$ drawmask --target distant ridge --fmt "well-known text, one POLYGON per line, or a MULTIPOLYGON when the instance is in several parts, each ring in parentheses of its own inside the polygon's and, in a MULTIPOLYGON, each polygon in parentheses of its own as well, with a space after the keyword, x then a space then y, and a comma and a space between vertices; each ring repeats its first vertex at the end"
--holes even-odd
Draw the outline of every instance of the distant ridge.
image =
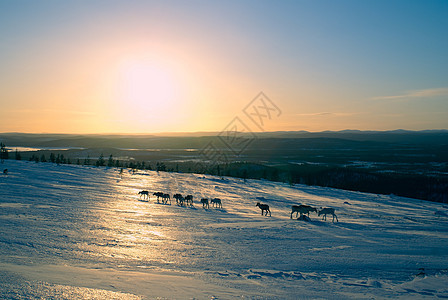
MULTIPOLYGON (((132 134, 52 134, 14 133, 0 133, 0 140, 9 147, 73 147, 96 148, 133 148, 140 149, 157 148, 161 149, 168 148, 182 149, 187 148, 193 148, 198 149, 202 148, 210 142, 217 139, 219 132, 197 132, 193 133, 132 134)), ((257 142, 252 146, 268 145, 272 145, 284 139, 283 143, 304 144, 320 139, 327 144, 331 139, 335 144, 337 140, 346 141, 390 143, 408 145, 416 144, 423 145, 434 145, 448 147, 448 130, 435 130, 413 131, 400 129, 389 131, 370 131, 350 130, 317 132, 297 131, 255 132, 257 142), (303 140, 300 143, 296 140, 303 140)), ((238 133, 238 137, 254 138, 252 133, 238 133)))
MULTIPOLYGON (((34 133, 12 132, 6 132, 0 133, 0 136, 45 136, 49 137, 86 136, 117 137, 162 137, 192 137, 215 136, 219 135, 221 131, 199 131, 195 132, 170 132, 148 133, 90 133, 82 134, 60 133, 34 133)), ((394 130, 367 130, 345 129, 346 130, 333 131, 329 130, 314 132, 302 130, 296 131, 277 131, 253 132, 257 135, 275 136, 278 135, 298 135, 302 134, 309 135, 336 134, 399 134, 404 133, 408 134, 429 133, 448 133, 448 129, 437 129, 415 130, 398 129, 394 130)), ((252 133, 239 132, 237 133, 243 135, 252 133)))

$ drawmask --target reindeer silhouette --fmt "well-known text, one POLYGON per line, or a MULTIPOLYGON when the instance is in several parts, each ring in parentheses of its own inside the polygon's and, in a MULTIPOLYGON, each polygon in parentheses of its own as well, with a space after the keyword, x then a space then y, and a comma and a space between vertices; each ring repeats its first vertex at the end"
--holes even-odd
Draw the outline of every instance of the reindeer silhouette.
POLYGON ((292 216, 295 211, 296 213, 296 219, 299 213, 301 217, 303 214, 307 214, 309 218, 309 213, 312 211, 317 212, 317 209, 313 207, 306 205, 294 205, 291 207, 292 209, 290 218, 292 219, 292 216))
POLYGON ((167 204, 169 200, 169 202, 170 206, 171 204, 171 199, 169 194, 165 193, 161 195, 162 201, 163 204, 167 204))
POLYGON ((209 208, 209 202, 208 198, 203 198, 202 197, 201 202, 203 206, 203 208, 209 208))
POLYGON ((138 193, 140 195, 139 197, 140 199, 143 195, 143 199, 149 199, 149 191, 143 190, 138 193))
POLYGON ((258 206, 261 210, 261 215, 263 215, 263 212, 266 211, 265 216, 267 216, 268 211, 271 217, 271 212, 269 207, 270 206, 266 204, 262 204, 258 202, 257 202, 256 206, 258 206))
POLYGON ((185 198, 185 202, 188 207, 188 204, 190 204, 190 206, 193 206, 193 195, 187 195, 185 198))
POLYGON ((213 198, 215 199, 211 199, 212 206, 215 207, 215 206, 221 208, 222 208, 222 202, 220 198, 213 198))
POLYGON ((173 197, 175 200, 176 198, 176 204, 182 206, 183 206, 184 198, 181 194, 177 193, 178 194, 174 194, 173 197))
POLYGON ((161 197, 165 194, 161 192, 156 192, 152 194, 155 196, 157 196, 157 203, 159 203, 159 197, 161 197))

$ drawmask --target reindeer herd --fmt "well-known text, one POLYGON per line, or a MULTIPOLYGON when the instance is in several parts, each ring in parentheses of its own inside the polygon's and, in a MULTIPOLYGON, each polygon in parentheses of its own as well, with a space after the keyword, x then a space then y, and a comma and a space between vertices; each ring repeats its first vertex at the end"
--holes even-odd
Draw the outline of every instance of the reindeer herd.
MULTIPOLYGON (((176 193, 172 198, 176 200, 176 204, 179 206, 190 206, 190 207, 194 206, 193 200, 195 196, 191 195, 186 195, 185 198, 182 194, 176 193)), ((222 202, 220 198, 213 198, 209 200, 208 198, 203 198, 199 201, 201 201, 203 208, 210 208, 210 202, 214 208, 222 208, 222 202)), ((156 192, 152 195, 157 197, 157 203, 166 204, 171 205, 171 198, 169 194, 161 192, 156 192)), ((150 198, 150 192, 145 190, 141 190, 143 191, 138 192, 140 199, 147 200, 150 198)))
MULTIPOLYGON (((290 218, 292 219, 294 213, 296 213, 296 219, 300 213, 300 220, 306 215, 309 217, 310 212, 315 212, 319 216, 323 215, 322 220, 326 220, 326 215, 333 215, 333 223, 335 218, 338 223, 338 219, 334 208, 322 208, 322 207, 318 210, 317 208, 306 205, 299 204, 301 205, 292 205, 291 209, 290 218)), ((179 206, 187 206, 193 207, 193 195, 186 195, 185 197, 181 194, 175 193, 172 198, 176 200, 176 204, 179 206)), ((210 209, 210 202, 214 208, 222 208, 222 202, 220 198, 201 198, 200 201, 204 209, 210 209)), ((152 195, 157 197, 157 203, 167 204, 171 205, 171 198, 169 194, 161 192, 156 192, 152 195)), ((269 205, 258 202, 255 205, 261 209, 261 215, 267 216, 268 212, 271 217, 269 205)), ((140 199, 150 199, 150 192, 146 190, 141 190, 143 191, 138 192, 140 199)))
MULTIPOLYGON (((333 218, 332 222, 334 222, 334 218, 338 223, 338 219, 334 208, 322 208, 321 206, 320 210, 318 210, 314 207, 309 206, 300 204, 301 205, 292 205, 291 209, 290 218, 292 219, 293 214, 296 213, 296 217, 297 219, 299 212, 300 214, 300 218, 298 219, 302 219, 304 215, 307 215, 309 219, 309 213, 312 212, 316 212, 319 216, 323 215, 322 220, 326 220, 327 213, 328 214, 333 216, 333 218)), ((271 217, 271 212, 268 204, 262 204, 258 202, 256 205, 257 206, 261 209, 261 215, 263 215, 267 216, 268 211, 271 217)))

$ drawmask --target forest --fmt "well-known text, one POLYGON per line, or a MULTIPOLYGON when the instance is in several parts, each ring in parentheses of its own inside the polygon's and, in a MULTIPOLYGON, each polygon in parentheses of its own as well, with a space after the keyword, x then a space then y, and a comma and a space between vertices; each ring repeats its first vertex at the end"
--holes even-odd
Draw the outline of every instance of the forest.
POLYGON ((11 159, 62 164, 72 164, 114 168, 129 168, 135 170, 150 170, 171 172, 196 173, 236 177, 243 180, 256 179, 330 187, 347 190, 383 194, 389 194, 438 202, 448 203, 448 131, 425 131, 421 132, 405 131, 377 132, 347 131, 314 133, 304 132, 289 132, 261 133, 254 139, 241 135, 237 144, 248 146, 237 152, 219 138, 219 134, 176 136, 170 136, 74 135, 0 134, 2 144, 1 159, 11 159))

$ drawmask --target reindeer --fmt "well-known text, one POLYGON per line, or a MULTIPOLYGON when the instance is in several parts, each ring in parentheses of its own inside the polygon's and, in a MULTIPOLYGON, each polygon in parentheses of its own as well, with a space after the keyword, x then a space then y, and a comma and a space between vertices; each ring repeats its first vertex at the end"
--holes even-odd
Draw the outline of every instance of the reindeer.
POLYGON ((203 206, 203 208, 207 208, 205 207, 209 208, 209 202, 208 198, 203 198, 202 197, 201 202, 203 206))
POLYGON ((183 206, 184 197, 181 194, 177 193, 178 194, 174 194, 173 197, 175 200, 176 198, 176 204, 182 206, 183 206))
POLYGON ((211 199, 210 202, 211 202, 213 207, 216 207, 214 206, 221 208, 222 208, 222 203, 220 198, 213 198, 215 199, 211 199))
POLYGON ((271 212, 269 208, 269 205, 265 204, 260 204, 258 201, 256 205, 257 206, 261 209, 261 215, 263 215, 263 212, 266 211, 265 216, 267 216, 268 211, 271 217, 271 212))
POLYGON ((171 199, 169 194, 165 193, 164 192, 161 196, 163 205, 164 204, 167 204, 169 200, 169 202, 170 206, 171 204, 171 199))
POLYGON ((193 195, 187 195, 185 198, 185 202, 188 207, 188 203, 190 203, 190 206, 193 206, 193 195))
POLYGON ((182 206, 183 206, 185 202, 185 199, 182 195, 179 199, 178 197, 179 205, 182 206))
POLYGON ((159 197, 161 197, 165 194, 161 192, 156 192, 152 194, 155 196, 157 196, 157 203, 159 203, 159 197))
POLYGON ((335 213, 335 209, 333 208, 325 208, 321 209, 318 213, 318 216, 323 215, 322 221, 323 220, 325 219, 326 222, 326 215, 329 214, 333 215, 333 219, 332 222, 334 222, 334 220, 335 216, 338 223, 338 219, 335 213))
POLYGON ((306 205, 293 205, 292 208, 290 219, 291 218, 292 220, 292 216, 295 211, 296 213, 296 219, 298 215, 300 212, 300 216, 304 215, 302 214, 307 214, 309 218, 309 214, 312 210, 313 211, 317 213, 317 209, 313 207, 306 205))
POLYGON ((149 199, 149 191, 143 190, 139 192, 138 191, 139 197, 140 199, 143 195, 143 199, 149 199))

